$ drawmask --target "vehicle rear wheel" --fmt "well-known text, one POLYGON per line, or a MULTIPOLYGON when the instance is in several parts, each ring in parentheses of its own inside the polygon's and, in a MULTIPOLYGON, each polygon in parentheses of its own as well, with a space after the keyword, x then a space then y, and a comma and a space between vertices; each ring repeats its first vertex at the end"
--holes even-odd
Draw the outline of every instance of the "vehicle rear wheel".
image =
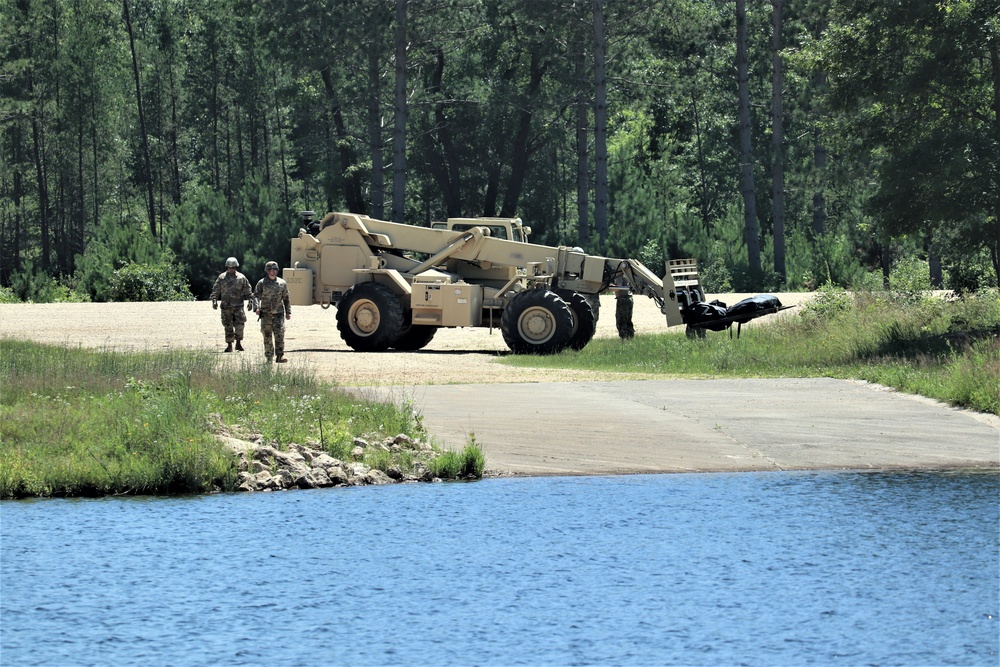
POLYGON ((390 347, 400 351, 416 351, 425 347, 434 337, 438 329, 438 326, 428 325, 417 325, 412 324, 405 326, 399 337, 390 347))
POLYGON ((515 353, 549 354, 559 352, 568 345, 573 329, 573 315, 569 305, 554 292, 544 289, 531 289, 515 295, 504 310, 501 321, 501 330, 505 341, 510 349, 515 353))
POLYGON ((559 296, 570 306, 573 317, 572 333, 567 346, 574 350, 581 350, 590 342, 596 333, 597 317, 590 301, 582 294, 578 292, 569 292, 565 293, 559 292, 559 296))
POLYGON ((387 286, 372 282, 367 282, 356 285, 348 290, 338 305, 337 314, 337 325, 342 338, 348 346, 357 351, 383 351, 389 348, 402 332, 403 310, 400 300, 387 286))

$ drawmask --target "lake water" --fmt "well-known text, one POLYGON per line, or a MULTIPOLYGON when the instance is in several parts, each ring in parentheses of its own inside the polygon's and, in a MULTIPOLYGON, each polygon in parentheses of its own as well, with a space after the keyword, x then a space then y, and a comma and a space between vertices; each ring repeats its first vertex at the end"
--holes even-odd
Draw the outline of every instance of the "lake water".
POLYGON ((1000 475, 993 473, 760 473, 518 479, 174 498, 14 501, 1 503, 0 660, 5 667, 37 665, 743 665, 998 665, 1000 653, 1000 475))

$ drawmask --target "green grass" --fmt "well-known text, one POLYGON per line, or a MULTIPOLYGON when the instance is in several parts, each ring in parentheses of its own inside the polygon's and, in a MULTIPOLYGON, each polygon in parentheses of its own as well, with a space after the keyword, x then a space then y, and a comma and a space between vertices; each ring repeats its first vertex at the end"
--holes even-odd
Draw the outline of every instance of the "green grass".
MULTIPOLYGON (((236 459, 214 436, 223 430, 244 438, 256 433, 281 447, 292 442, 314 442, 335 457, 349 460, 355 436, 375 440, 402 433, 418 439, 424 435, 421 422, 408 408, 358 399, 319 383, 305 370, 247 363, 235 368, 222 364, 216 355, 185 351, 137 353, 63 348, 7 339, 0 340, 0 498, 35 496, 92 496, 114 494, 194 493, 234 488, 236 459)), ((393 459, 371 450, 369 465, 383 469, 395 464, 406 471, 413 463, 405 453, 393 459)))
POLYGON ((828 377, 862 379, 983 412, 1000 414, 1000 296, 994 291, 953 301, 886 294, 863 293, 852 296, 843 292, 827 291, 798 311, 770 324, 750 323, 738 339, 727 332, 709 332, 705 339, 687 338, 683 332, 646 335, 630 340, 596 339, 580 352, 566 352, 550 357, 508 356, 504 362, 517 366, 570 368, 682 377, 828 377))

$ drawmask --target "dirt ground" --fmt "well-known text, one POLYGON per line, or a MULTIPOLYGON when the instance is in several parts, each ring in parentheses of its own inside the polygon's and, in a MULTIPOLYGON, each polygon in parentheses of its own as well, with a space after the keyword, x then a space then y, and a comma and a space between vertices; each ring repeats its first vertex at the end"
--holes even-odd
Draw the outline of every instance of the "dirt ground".
MULTIPOLYGON (((637 379, 634 374, 511 368, 496 361, 509 352, 499 329, 440 329, 430 344, 419 352, 358 353, 347 347, 337 332, 334 308, 294 307, 286 329, 286 354, 292 364, 308 365, 323 379, 343 385, 363 386, 535 382, 637 379)), ((13 337, 54 344, 92 348, 147 350, 181 348, 223 350, 225 343, 219 315, 207 301, 171 303, 4 304, 0 304, 0 337, 13 337)), ((633 321, 638 335, 666 331, 665 321, 652 300, 636 296, 633 321)), ((264 362, 262 340, 255 316, 249 312, 245 335, 246 353, 225 355, 238 363, 240 356, 264 362)), ((596 338, 616 338, 614 296, 603 296, 596 338)), ((808 293, 777 294, 783 305, 799 305, 812 295, 808 293)), ((793 309, 765 317, 744 326, 755 327, 775 317, 788 317, 798 311, 793 309)), ((741 294, 708 295, 731 304, 749 295, 741 294)))

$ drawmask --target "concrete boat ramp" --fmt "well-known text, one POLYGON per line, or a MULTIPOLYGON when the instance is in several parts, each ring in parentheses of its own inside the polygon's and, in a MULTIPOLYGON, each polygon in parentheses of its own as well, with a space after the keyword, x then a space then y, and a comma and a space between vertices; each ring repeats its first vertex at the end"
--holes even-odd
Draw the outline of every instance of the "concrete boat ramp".
POLYGON ((489 472, 525 475, 593 475, 711 471, 926 469, 1000 469, 1000 417, 952 408, 934 401, 859 382, 830 379, 726 379, 427 385, 358 389, 360 395, 412 403, 436 443, 458 450, 473 439, 484 448, 489 472))

